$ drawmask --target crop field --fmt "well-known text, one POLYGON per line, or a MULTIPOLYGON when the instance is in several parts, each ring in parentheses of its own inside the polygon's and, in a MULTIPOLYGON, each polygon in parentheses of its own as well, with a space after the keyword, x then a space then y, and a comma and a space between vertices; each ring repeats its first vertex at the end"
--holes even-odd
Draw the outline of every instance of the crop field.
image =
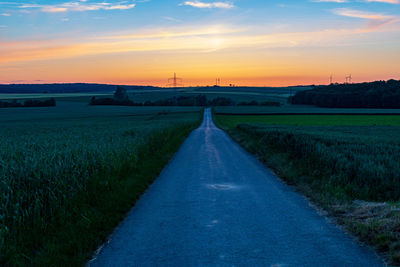
POLYGON ((256 106, 219 106, 214 108, 214 113, 218 114, 233 115, 257 115, 280 114, 303 114, 308 115, 317 114, 338 114, 336 115, 345 114, 368 114, 372 115, 377 114, 400 114, 400 109, 368 109, 346 108, 320 108, 312 106, 303 106, 286 104, 280 107, 256 106))
POLYGON ((229 132, 231 136, 251 152, 256 155, 290 184, 296 185, 300 190, 330 213, 339 223, 343 224, 362 240, 374 246, 386 256, 388 261, 393 264, 400 264, 400 234, 398 230, 400 223, 400 163, 398 159, 400 155, 400 116, 380 115, 376 116, 366 115, 283 115, 258 116, 228 115, 213 115, 218 125, 229 132))
POLYGON ((57 107, 37 108, 24 109, 18 108, 14 108, 2 109, 0 113, 0 123, 25 122, 31 122, 38 123, 52 121, 52 120, 58 122, 61 120, 68 121, 76 121, 105 120, 114 118, 133 117, 150 115, 154 115, 160 113, 170 113, 170 116, 176 113, 181 114, 187 112, 198 112, 200 109, 196 107, 139 107, 117 106, 91 106, 84 102, 57 101, 57 107))
POLYGON ((201 108, 114 107, 93 107, 86 104, 66 102, 53 108, 9 109, 1 109, 0 118, 0 265, 19 266, 17 265, 81 264, 104 239, 141 193, 158 173, 190 131, 198 123, 201 116, 201 108), (76 257, 69 258, 67 253, 77 253, 76 257), (114 203, 115 207, 107 209, 107 203, 114 203), (92 237, 88 229, 93 229, 92 237), (51 254, 58 259, 50 259, 51 254), (114 202, 109 200, 114 197, 114 202))
POLYGON ((287 125, 310 126, 371 126, 375 125, 384 126, 382 125, 391 126, 400 126, 400 114, 398 115, 262 115, 258 116, 244 115, 218 115, 219 118, 224 121, 224 125, 231 127, 235 127, 240 124, 247 123, 275 125, 287 125))

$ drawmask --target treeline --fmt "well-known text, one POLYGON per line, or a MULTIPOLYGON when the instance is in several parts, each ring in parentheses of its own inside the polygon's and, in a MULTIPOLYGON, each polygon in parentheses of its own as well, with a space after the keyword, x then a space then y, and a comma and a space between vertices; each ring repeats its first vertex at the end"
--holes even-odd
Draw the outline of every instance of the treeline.
POLYGON ((199 95, 197 96, 182 96, 164 99, 153 101, 137 102, 127 99, 121 100, 113 98, 100 98, 92 97, 90 101, 90 105, 109 105, 132 106, 233 106, 237 105, 242 106, 281 106, 281 103, 277 102, 260 102, 256 101, 244 102, 235 103, 232 99, 223 97, 218 97, 207 101, 207 97, 203 95, 199 95))
POLYGON ((253 100, 254 101, 246 102, 240 102, 236 105, 243 106, 274 106, 278 107, 281 106, 281 103, 279 102, 270 101, 260 102, 253 100))
POLYGON ((377 81, 368 83, 350 84, 332 84, 328 86, 316 86, 314 89, 297 92, 296 95, 289 99, 292 104, 309 105, 314 105, 319 107, 340 108, 400 108, 400 81, 394 80, 389 80, 387 81, 377 81))
MULTIPOLYGON (((10 93, 14 94, 25 93, 81 93, 104 92, 113 92, 115 89, 115 85, 99 84, 77 83, 59 83, 57 84, 0 84, 0 93, 10 93)), ((145 86, 123 86, 130 90, 142 90, 158 88, 159 87, 145 86)))
POLYGON ((219 97, 211 100, 207 100, 206 96, 202 95, 196 96, 183 96, 175 97, 153 101, 148 100, 144 102, 135 102, 129 99, 107 98, 100 98, 92 97, 89 105, 110 105, 133 106, 211 106, 229 106, 234 104, 230 98, 219 97))
POLYGON ((89 104, 90 105, 111 105, 130 106, 141 106, 144 104, 140 103, 136 103, 128 99, 129 100, 117 100, 113 98, 97 98, 93 96, 90 101, 89 104))
POLYGON ((14 100, 10 102, 6 101, 0 101, 0 108, 22 107, 51 107, 56 106, 56 100, 53 98, 51 98, 47 100, 26 100, 22 103, 17 101, 18 100, 14 100))
MULTIPOLYGON (((219 97, 208 100, 205 95, 187 96, 181 96, 158 100, 155 101, 135 102, 129 99, 129 97, 125 88, 118 85, 113 97, 114 98, 100 98, 92 97, 89 104, 92 105, 109 105, 132 106, 233 106, 237 104, 229 98, 223 97, 219 97)), ((252 101, 248 102, 241 102, 237 105, 260 106, 258 105, 267 106, 278 106, 282 105, 278 102, 263 102, 252 101)))

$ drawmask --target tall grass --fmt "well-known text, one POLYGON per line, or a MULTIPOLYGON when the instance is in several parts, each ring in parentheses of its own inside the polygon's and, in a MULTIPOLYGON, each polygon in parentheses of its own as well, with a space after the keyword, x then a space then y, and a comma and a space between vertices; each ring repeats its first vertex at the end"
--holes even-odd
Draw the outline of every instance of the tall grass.
MULTIPOLYGON (((42 262, 53 265, 57 258, 62 258, 70 250, 74 251, 85 250, 77 262, 82 262, 98 244, 89 243, 83 246, 76 244, 55 249, 49 249, 50 243, 71 242, 84 242, 85 235, 90 236, 90 229, 84 227, 80 231, 82 237, 60 236, 63 232, 69 231, 65 225, 72 228, 71 235, 75 234, 74 227, 79 228, 79 224, 73 224, 81 219, 99 223, 102 232, 93 234, 92 242, 100 242, 105 236, 157 174, 199 119, 199 112, 176 114, 154 114, 146 116, 106 118, 37 122, 4 123, 0 129, 0 249, 1 253, 0 265, 39 265, 37 259, 39 254, 42 262), (110 201, 114 201, 105 213, 101 211, 108 204, 96 198, 97 192, 100 197, 110 201), (141 170, 145 160, 154 161, 152 168, 141 170), (42 255, 53 250, 52 261, 42 255), (100 218, 106 214, 117 219, 100 218), (172 142, 173 146, 168 148, 168 142, 172 142), (97 199, 97 203, 91 203, 93 199, 97 199), (108 221, 104 227, 104 220, 108 221), (126 192, 127 187, 131 192, 126 192)), ((62 262, 68 265, 68 260, 62 262)))
POLYGON ((400 155, 400 141, 399 137, 400 127, 396 126, 285 126, 258 124, 246 124, 232 125, 230 121, 225 120, 226 116, 218 116, 214 116, 218 125, 228 131, 231 136, 248 150, 255 154, 289 184, 294 185, 335 218, 335 221, 343 225, 362 241, 374 246, 389 263, 394 266, 400 266, 400 205, 400 163, 398 159, 400 155))
POLYGON ((237 129, 256 141, 258 149, 257 153, 261 155, 266 154, 266 150, 288 153, 291 160, 302 166, 302 174, 295 178, 295 183, 303 182, 321 188, 325 191, 335 195, 340 198, 352 200, 357 199, 372 201, 398 201, 400 197, 400 162, 396 159, 400 158, 400 141, 396 136, 400 131, 400 127, 379 127, 375 126, 367 127, 318 127, 258 126, 241 124, 237 129))

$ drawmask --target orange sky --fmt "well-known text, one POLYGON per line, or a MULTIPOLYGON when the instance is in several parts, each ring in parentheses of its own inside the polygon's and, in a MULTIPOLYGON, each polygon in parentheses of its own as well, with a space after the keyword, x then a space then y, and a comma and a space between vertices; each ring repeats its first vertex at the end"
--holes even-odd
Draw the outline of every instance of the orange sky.
MULTIPOLYGON (((400 80, 400 21, 397 14, 388 14, 385 7, 382 12, 363 11, 346 8, 332 8, 328 10, 331 21, 319 16, 289 19, 286 24, 272 20, 263 25, 255 22, 243 23, 230 19, 233 14, 226 14, 232 10, 238 13, 240 7, 233 4, 224 6, 224 19, 214 19, 200 22, 187 19, 187 23, 181 18, 168 18, 177 22, 158 25, 141 25, 122 30, 104 30, 98 25, 96 29, 87 29, 82 33, 78 29, 68 30, 65 25, 60 27, 59 33, 46 34, 44 33, 13 35, 7 32, 13 25, 0 27, 0 83, 32 83, 77 82, 153 85, 165 86, 169 77, 175 72, 184 79, 185 86, 212 85, 217 77, 221 78, 221 85, 277 86, 311 84, 327 84, 332 73, 335 82, 343 82, 346 75, 351 74, 357 82, 395 78, 400 80)), ((50 21, 60 14, 71 16, 76 12, 90 10, 91 6, 87 6, 82 2, 80 9, 68 10, 71 5, 49 6, 34 6, 38 16, 50 16, 50 21)), ((56 31, 56 27, 48 23, 36 27, 56 31)), ((214 11, 209 8, 201 15, 206 17, 214 11)), ((0 16, 0 25, 4 24, 3 20, 13 16, 0 16)), ((397 5, 396 1, 392 3, 378 3, 386 5, 397 5)), ((320 7, 317 3, 306 3, 311 6, 320 7)), ((262 16, 256 21, 263 21, 262 16)), ((130 5, 126 9, 135 8, 130 5)))

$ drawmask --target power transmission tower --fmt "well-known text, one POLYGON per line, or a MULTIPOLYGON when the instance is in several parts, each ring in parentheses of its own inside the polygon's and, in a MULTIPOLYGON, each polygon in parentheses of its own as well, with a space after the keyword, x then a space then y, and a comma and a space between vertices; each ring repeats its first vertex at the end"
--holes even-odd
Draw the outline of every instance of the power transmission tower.
POLYGON ((176 73, 174 73, 174 77, 168 79, 168 82, 167 86, 175 87, 182 86, 183 86, 182 82, 183 80, 182 78, 178 78, 176 75, 176 73), (171 82, 172 80, 172 84, 171 82))

